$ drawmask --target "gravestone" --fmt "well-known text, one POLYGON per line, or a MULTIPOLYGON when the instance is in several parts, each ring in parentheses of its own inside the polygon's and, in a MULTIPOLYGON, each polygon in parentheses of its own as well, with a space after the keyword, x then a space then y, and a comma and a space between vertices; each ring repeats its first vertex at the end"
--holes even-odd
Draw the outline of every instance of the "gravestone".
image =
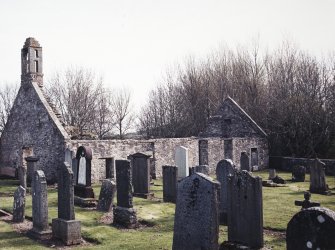
POLYGON ((206 175, 209 175, 209 166, 207 165, 197 165, 199 166, 195 166, 194 171, 200 173, 202 173, 206 175))
POLYGON ((240 170, 243 171, 241 170, 251 171, 250 166, 249 157, 247 153, 246 152, 242 152, 240 158, 240 170))
POLYGON ((133 195, 137 197, 146 198, 146 199, 152 197, 153 195, 150 191, 150 159, 148 159, 152 156, 140 153, 137 153, 130 155, 129 158, 131 161, 132 175, 133 195))
POLYGON ((91 186, 91 167, 92 155, 92 151, 89 147, 80 146, 77 151, 76 155, 77 163, 77 175, 76 184, 74 188, 75 200, 74 199, 75 204, 80 206, 87 207, 95 207, 97 202, 94 198, 95 198, 94 192, 91 186))
POLYGON ((299 212, 292 217, 288 224, 286 232, 286 242, 287 250, 308 249, 335 249, 335 212, 329 209, 321 207, 311 207, 313 208, 304 209, 299 212))
POLYGON ((311 196, 310 192, 304 192, 304 201, 295 201, 295 205, 298 206, 302 206, 301 210, 306 209, 312 207, 319 207, 320 205, 320 203, 316 202, 311 202, 310 200, 311 196))
POLYGON ((217 181, 221 184, 220 189, 220 205, 219 209, 220 217, 220 224, 226 225, 227 223, 228 203, 228 178, 230 175, 234 175, 236 172, 236 170, 233 163, 231 159, 224 159, 226 160, 222 160, 217 164, 216 171, 216 175, 217 181))
POLYGON ((253 177, 248 171, 243 171, 230 176, 228 182, 228 242, 237 242, 251 248, 262 248, 264 244, 263 237, 263 218, 262 195, 262 179, 259 177, 253 177))
POLYGON ((218 236, 219 230, 218 215, 219 183, 213 180, 209 177, 201 173, 196 173, 181 180, 178 184, 178 189, 176 206, 174 224, 173 244, 172 249, 176 250, 183 249, 205 249, 218 249, 218 236))
POLYGON ((110 179, 105 179, 107 180, 103 180, 100 192, 98 206, 97 205, 97 210, 105 212, 111 212, 113 209, 113 201, 115 194, 116 190, 116 186, 115 182, 110 179))
POLYGON ((48 208, 47 189, 47 185, 46 178, 42 170, 36 170, 32 182, 32 202, 33 224, 33 228, 27 233, 31 236, 38 239, 47 239, 51 237, 52 233, 49 227, 48 222, 48 208))
POLYGON ((132 177, 130 161, 128 160, 116 160, 115 163, 116 168, 117 190, 117 208, 116 206, 113 212, 114 216, 114 224, 118 224, 125 227, 129 228, 133 228, 137 226, 137 218, 136 211, 133 207, 132 183, 132 177))
POLYGON ((114 157, 109 157, 105 156, 107 157, 102 157, 98 159, 105 159, 105 173, 106 179, 114 179, 115 177, 115 162, 114 157))
POLYGON ((175 203, 176 202, 177 188, 177 172, 178 170, 176 166, 168 166, 166 165, 162 167, 163 171, 163 201, 166 202, 171 202, 175 203))
POLYGON ((26 189, 21 186, 19 186, 14 193, 13 215, 13 219, 12 219, 14 223, 19 223, 24 221, 25 215, 25 203, 26 189))
POLYGON ((201 139, 203 140, 199 140, 198 144, 199 150, 199 165, 208 165, 208 140, 207 140, 201 139))
POLYGON ((269 169, 269 178, 267 179, 271 180, 273 179, 277 176, 276 172, 276 169, 269 169))
POLYGON ((305 166, 301 166, 298 165, 294 166, 293 165, 292 172, 292 181, 295 182, 304 182, 305 180, 306 169, 305 166))
POLYGON ((181 146, 177 146, 175 152, 175 164, 178 168, 178 179, 181 179, 187 177, 189 174, 188 154, 188 148, 181 146))
POLYGON ((64 161, 64 163, 58 170, 58 218, 52 220, 52 232, 54 237, 62 240, 64 244, 69 245, 80 244, 81 240, 81 222, 76 220, 75 221, 74 204, 74 182, 72 169, 68 163, 64 161))
POLYGON ((30 157, 26 157, 25 159, 27 163, 27 185, 30 186, 31 186, 33 175, 34 177, 34 172, 39 169, 38 168, 37 163, 39 159, 39 157, 33 156, 28 156, 30 157))
POLYGON ((325 174, 325 164, 318 159, 314 159, 316 160, 312 160, 310 164, 310 192, 313 193, 324 194, 328 194, 328 187, 326 183, 325 174))

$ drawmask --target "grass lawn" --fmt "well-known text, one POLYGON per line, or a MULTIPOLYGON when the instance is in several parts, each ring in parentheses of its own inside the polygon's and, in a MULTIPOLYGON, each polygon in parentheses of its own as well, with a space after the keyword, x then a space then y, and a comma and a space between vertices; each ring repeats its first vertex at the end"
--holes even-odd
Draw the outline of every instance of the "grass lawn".
MULTIPOLYGON (((174 216, 175 205, 171 203, 164 203, 160 200, 147 200, 139 198, 134 198, 134 205, 138 212, 138 219, 146 222, 148 226, 144 226, 138 229, 118 229, 112 226, 106 225, 99 222, 104 213, 101 212, 75 207, 76 218, 82 222, 82 236, 94 245, 81 247, 83 249, 171 249, 172 245, 174 216)), ((306 182, 302 183, 291 183, 291 173, 278 172, 279 176, 287 180, 287 186, 274 188, 268 187, 263 187, 263 211, 265 234, 264 240, 267 247, 274 249, 285 249, 285 241, 281 235, 285 232, 287 224, 293 215, 301 209, 293 204, 295 200, 303 200, 303 192, 309 188, 309 176, 307 175, 306 182)), ((15 232, 10 224, 0 220, 0 249, 40 249, 46 247, 23 236, 15 232)), ((12 194, 17 187, 18 181, 12 180, 0 180, 0 208, 11 212, 13 204, 13 197, 5 194, 12 194)), ((49 222, 57 216, 57 190, 51 187, 48 192, 49 210, 49 222)), ((320 202, 322 206, 335 210, 335 201, 332 195, 328 196, 313 194, 311 200, 320 202)), ((162 198, 162 180, 155 180, 155 185, 151 186, 156 198, 162 198)), ((227 226, 220 226, 220 243, 227 239, 227 226)), ((333 193, 335 193, 335 177, 327 176, 327 182, 333 193)), ((31 217, 31 196, 29 194, 26 200, 26 215, 31 217)), ((260 175, 263 179, 267 179, 268 175, 267 171, 253 173, 256 175, 260 175)), ((94 190, 97 197, 99 195, 100 185, 95 185, 94 190)))

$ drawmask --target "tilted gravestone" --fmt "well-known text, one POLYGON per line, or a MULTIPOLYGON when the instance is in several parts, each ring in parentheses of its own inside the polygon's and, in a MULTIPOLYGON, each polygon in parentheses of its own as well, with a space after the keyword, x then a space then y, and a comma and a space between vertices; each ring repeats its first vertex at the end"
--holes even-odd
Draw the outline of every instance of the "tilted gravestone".
POLYGON ((198 144, 199 148, 199 165, 208 165, 208 140, 207 140, 201 139, 203 140, 199 140, 198 144))
POLYGON ((33 228, 27 233, 35 238, 40 239, 47 239, 51 237, 52 233, 49 227, 48 220, 48 208, 47 189, 47 185, 46 178, 42 170, 37 170, 34 174, 32 182, 32 201, 33 223, 33 228))
POLYGON ((314 159, 316 160, 312 160, 310 164, 310 193, 327 194, 328 192, 328 187, 326 183, 325 172, 325 164, 318 159, 314 159))
POLYGON ((27 185, 30 186, 31 186, 33 176, 35 171, 38 170, 37 162, 39 161, 39 157, 33 156, 28 156, 30 157, 26 157, 25 159, 27 163, 27 185))
POLYGON ((153 196, 153 195, 150 191, 150 155, 148 155, 140 153, 136 153, 131 155, 130 154, 129 158, 131 161, 132 175, 133 195, 137 197, 145 198, 149 198, 153 196))
POLYGON ((166 202, 171 202, 175 203, 176 202, 177 190, 177 172, 178 170, 176 166, 168 166, 166 165, 162 167, 163 171, 163 201, 166 202))
POLYGON ((137 218, 136 211, 133 207, 132 183, 131 165, 129 160, 116 160, 115 163, 116 168, 117 190, 117 208, 116 206, 113 212, 114 216, 114 223, 129 228, 133 228, 137 226, 137 218))
POLYGON ((250 171, 250 163, 248 154, 246 152, 242 152, 240 158, 240 168, 241 172, 243 170, 250 171))
POLYGON ((188 154, 188 148, 182 146, 178 146, 175 150, 175 164, 178 168, 178 179, 181 179, 187 177, 189 174, 188 154))
POLYGON ((209 166, 207 165, 197 165, 199 166, 195 166, 194 171, 200 173, 202 173, 206 175, 209 175, 209 166))
POLYGON ((227 223, 228 203, 228 179, 229 175, 234 175, 237 171, 234 166, 233 162, 229 159, 224 159, 226 160, 222 160, 217 164, 216 173, 217 181, 221 183, 220 190, 220 210, 219 208, 220 214, 220 224, 226 225, 227 223))
POLYGON ((292 181, 295 182, 304 182, 305 180, 306 168, 305 166, 295 165, 297 166, 293 166, 292 171, 292 181))
POLYGON ((173 244, 172 249, 176 250, 183 249, 209 249, 207 250, 218 249, 218 235, 219 231, 218 212, 218 193, 220 184, 204 174, 196 173, 181 180, 178 184, 178 190, 175 215, 174 224, 173 244))
POLYGON ((251 248, 262 248, 264 244, 263 235, 263 218, 262 195, 262 179, 259 177, 253 177, 248 171, 243 171, 229 177, 228 186, 228 242, 237 242, 251 248))
POLYGON ((115 195, 116 189, 116 185, 114 181, 109 179, 105 179, 107 180, 103 180, 100 192, 98 205, 97 206, 97 210, 105 212, 111 212, 113 209, 113 200, 115 195))
POLYGON ((294 215, 288 224, 286 232, 286 236, 287 250, 308 249, 335 249, 335 212, 326 208, 320 207, 311 207, 313 208, 304 209, 294 215))
POLYGON ((67 245, 80 244, 81 240, 81 222, 76 220, 75 221, 74 204, 74 182, 72 169, 68 163, 64 162, 64 163, 58 170, 58 218, 52 220, 52 232, 54 237, 60 239, 67 245))
POLYGON ((14 193, 13 215, 13 222, 16 223, 23 222, 25 217, 25 202, 26 190, 24 187, 20 186, 19 186, 14 193))

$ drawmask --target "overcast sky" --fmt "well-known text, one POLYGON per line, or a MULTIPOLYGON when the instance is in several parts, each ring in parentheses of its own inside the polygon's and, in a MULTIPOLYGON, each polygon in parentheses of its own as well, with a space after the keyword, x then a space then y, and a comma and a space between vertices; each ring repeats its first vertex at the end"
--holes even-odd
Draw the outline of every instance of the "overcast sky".
POLYGON ((48 79, 54 72, 70 66, 81 66, 89 68, 104 77, 105 84, 111 87, 126 86, 132 90, 135 104, 138 108, 146 99, 150 91, 162 77, 167 68, 183 60, 190 55, 202 57, 223 44, 233 48, 240 44, 248 47, 257 37, 263 48, 275 48, 284 40, 291 40, 301 48, 316 56, 320 56, 334 50, 335 42, 335 0, 205 0, 201 1, 193 0, 132 0, 59 0, 55 1, 47 0, 0 0, 0 44, 1 48, 0 73, 0 84, 20 82, 20 52, 26 37, 35 37, 43 48, 44 80, 48 79))

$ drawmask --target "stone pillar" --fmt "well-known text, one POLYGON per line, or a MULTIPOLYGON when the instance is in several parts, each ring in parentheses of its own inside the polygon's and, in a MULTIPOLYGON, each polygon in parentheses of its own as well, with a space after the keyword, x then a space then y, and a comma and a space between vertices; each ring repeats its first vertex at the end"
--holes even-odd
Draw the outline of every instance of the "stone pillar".
POLYGON ((110 179, 105 179, 107 180, 103 180, 100 192, 98 206, 97 205, 97 210, 105 212, 111 212, 113 209, 113 200, 115 195, 116 189, 116 185, 114 181, 110 179))
POLYGON ((25 202, 26 190, 24 187, 20 186, 19 186, 14 193, 13 215, 13 219, 12 219, 14 223, 19 223, 24 221, 25 215, 25 202))
POLYGON ((251 171, 249 157, 247 153, 246 152, 242 152, 240 158, 240 168, 241 172, 242 170, 251 171))
POLYGON ((209 175, 209 166, 207 165, 197 165, 199 166, 195 166, 194 171, 195 172, 202 173, 206 175, 209 175))
POLYGON ((133 228, 137 226, 137 218, 136 211, 133 207, 132 183, 132 177, 130 161, 128 160, 116 160, 115 163, 116 168, 117 190, 117 206, 114 210, 114 223, 128 228, 133 228))
POLYGON ((208 165, 208 140, 207 140, 201 139, 203 140, 199 140, 198 144, 199 150, 199 165, 208 165))
POLYGON ((262 248, 264 244, 263 235, 263 218, 262 195, 262 179, 259 177, 253 177, 248 171, 243 171, 229 177, 228 188, 228 242, 238 242, 250 248, 255 249, 262 248))
POLYGON ((47 188, 47 184, 45 176, 43 170, 38 170, 34 172, 34 177, 32 181, 32 201, 33 223, 33 228, 27 233, 35 238, 40 239, 46 239, 50 238, 52 234, 48 224, 48 209, 47 188))
POLYGON ((178 168, 178 179, 181 179, 187 177, 189 174, 188 154, 188 148, 182 146, 178 146, 175 151, 175 164, 178 168))
POLYGON ((52 220, 52 232, 54 237, 62 240, 64 244, 69 245, 80 244, 81 240, 81 222, 76 220, 75 221, 74 204, 74 182, 72 169, 68 163, 64 162, 64 163, 58 170, 58 218, 52 220))
POLYGON ((325 170, 325 163, 322 162, 318 159, 314 159, 316 160, 312 160, 310 166, 310 192, 313 193, 323 194, 327 194, 329 193, 327 183, 326 185, 325 170))
POLYGON ((220 224, 227 225, 228 202, 228 178, 230 175, 234 175, 236 172, 236 170, 232 161, 232 160, 228 159, 226 160, 222 160, 217 164, 216 173, 217 181, 221 184, 220 189, 220 210, 219 208, 220 214, 220 224))
POLYGON ((27 182, 28 186, 31 186, 33 176, 35 171, 38 170, 37 162, 39 159, 39 157, 34 156, 30 156, 25 158, 26 162, 27 160, 27 182))
POLYGON ((204 174, 196 173, 181 180, 178 184, 178 190, 175 215, 174 226, 173 244, 172 248, 173 250, 186 249, 218 249, 218 236, 219 232, 218 213, 218 193, 220 184, 204 174))
POLYGON ((162 167, 163 173, 163 201, 166 202, 171 202, 175 203, 176 202, 177 188, 177 172, 178 170, 176 166, 164 166, 162 167))

